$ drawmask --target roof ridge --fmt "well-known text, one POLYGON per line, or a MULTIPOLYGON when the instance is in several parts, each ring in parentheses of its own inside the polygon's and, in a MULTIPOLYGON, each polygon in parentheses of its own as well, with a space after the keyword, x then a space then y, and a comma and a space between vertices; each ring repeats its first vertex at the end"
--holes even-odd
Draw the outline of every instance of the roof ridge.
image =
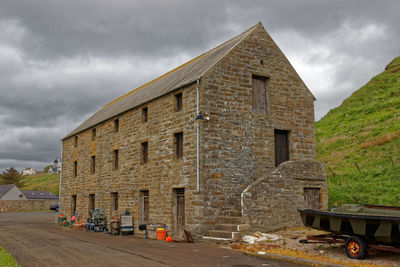
POLYGON ((241 33, 213 48, 188 61, 158 77, 140 86, 104 105, 85 120, 72 131, 62 138, 63 140, 94 126, 131 109, 139 106, 161 96, 192 83, 203 76, 219 62, 251 33, 257 26, 262 25, 260 22, 241 33))
POLYGON ((216 50, 226 44, 232 41, 240 36, 243 36, 240 39, 233 47, 223 54, 223 56, 214 64, 200 75, 197 77, 199 78, 201 77, 210 69, 217 63, 239 43, 253 30, 260 24, 260 22, 255 25, 241 33, 242 34, 237 35, 215 47, 184 63, 171 70, 152 80, 138 87, 119 97, 104 105, 101 109, 103 109, 117 102, 122 99, 143 88, 159 80, 173 72, 184 67, 185 66, 195 61, 203 56, 216 50))

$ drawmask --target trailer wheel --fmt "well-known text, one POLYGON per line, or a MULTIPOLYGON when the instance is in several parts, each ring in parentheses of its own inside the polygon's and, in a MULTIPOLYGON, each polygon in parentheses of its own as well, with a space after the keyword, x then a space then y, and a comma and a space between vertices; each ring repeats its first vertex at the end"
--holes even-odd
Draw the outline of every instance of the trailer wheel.
POLYGON ((345 249, 346 247, 346 252, 349 258, 361 260, 366 258, 368 254, 367 249, 367 244, 365 240, 357 236, 351 236, 346 240, 345 249))

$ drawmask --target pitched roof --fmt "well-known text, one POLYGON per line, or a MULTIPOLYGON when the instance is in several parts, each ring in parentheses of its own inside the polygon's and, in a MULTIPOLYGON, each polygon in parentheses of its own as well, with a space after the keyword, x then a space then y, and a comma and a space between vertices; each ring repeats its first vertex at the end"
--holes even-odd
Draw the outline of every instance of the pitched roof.
POLYGON ((70 137, 89 128, 113 117, 138 106, 168 93, 184 86, 191 84, 201 77, 218 62, 238 44, 252 32, 260 23, 258 23, 244 32, 213 49, 208 51, 176 68, 153 80, 143 85, 107 104, 91 116, 66 136, 63 139, 70 137))
POLYGON ((58 199, 59 197, 50 192, 44 191, 25 190, 24 190, 21 190, 21 192, 25 195, 27 199, 58 199))
POLYGON ((4 196, 11 188, 15 186, 14 184, 9 184, 7 185, 0 185, 0 198, 4 196))

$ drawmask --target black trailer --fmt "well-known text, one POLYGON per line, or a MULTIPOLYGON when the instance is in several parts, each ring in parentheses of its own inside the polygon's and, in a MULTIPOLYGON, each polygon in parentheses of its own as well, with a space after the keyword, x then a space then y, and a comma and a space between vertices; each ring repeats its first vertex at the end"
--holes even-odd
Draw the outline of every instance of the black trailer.
POLYGON ((344 245, 348 256, 353 259, 362 259, 366 258, 368 254, 368 250, 381 250, 400 253, 400 207, 369 205, 345 204, 338 208, 335 208, 330 211, 320 211, 307 209, 299 210, 304 226, 328 232, 331 233, 326 235, 308 236, 306 240, 321 241, 331 243, 338 243, 344 245))

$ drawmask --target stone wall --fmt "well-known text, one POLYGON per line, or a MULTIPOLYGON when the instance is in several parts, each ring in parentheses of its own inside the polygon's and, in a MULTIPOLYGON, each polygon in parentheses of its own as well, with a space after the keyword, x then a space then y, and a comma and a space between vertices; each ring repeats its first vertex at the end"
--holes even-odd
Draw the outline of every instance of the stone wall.
POLYGON ((302 225, 301 219, 297 209, 307 208, 304 193, 304 188, 316 188, 320 189, 320 205, 322 210, 326 210, 328 201, 327 194, 326 175, 324 165, 316 161, 288 161, 281 164, 274 172, 255 182, 245 189, 242 195, 242 200, 243 216, 252 231, 262 231, 267 232, 302 225))
POLYGON ((31 211, 34 210, 48 210, 51 204, 55 203, 59 200, 55 199, 38 199, 36 200, 0 200, 0 213, 11 212, 31 211))
POLYGON ((205 193, 205 201, 204 216, 205 226, 211 228, 218 222, 219 217, 237 214, 240 209, 240 194, 251 183, 263 177, 275 169, 274 140, 274 129, 289 130, 290 159, 294 161, 303 160, 314 160, 316 155, 315 148, 314 123, 314 98, 283 54, 263 28, 259 26, 249 36, 240 43, 201 80, 202 89, 201 94, 201 109, 204 115, 210 117, 209 121, 205 121, 202 130, 202 177, 205 193), (254 112, 252 106, 252 75, 268 77, 267 88, 267 108, 265 113, 254 112))
POLYGON ((74 136, 65 140, 63 144, 62 189, 61 193, 62 205, 62 210, 69 217, 72 212, 72 195, 77 195, 77 215, 81 218, 86 218, 89 210, 89 194, 95 194, 95 207, 103 209, 109 220, 113 213, 111 196, 114 191, 118 193, 119 209, 127 208, 132 209, 135 227, 140 223, 140 190, 149 190, 149 223, 159 223, 166 224, 170 234, 174 234, 174 188, 185 188, 185 227, 192 232, 199 232, 202 215, 202 196, 196 192, 196 134, 195 129, 196 107, 196 88, 193 84, 179 90, 161 97, 106 121, 96 126, 96 138, 92 141, 92 128, 78 134, 78 146, 74 148, 74 136), (178 132, 183 132, 183 158, 174 159, 174 134, 178 132), (141 160, 141 142, 148 142, 148 162, 144 165, 141 160), (183 106, 181 111, 175 111, 175 94, 182 92, 183 106), (114 149, 119 149, 119 169, 113 169, 113 153, 114 149), (96 169, 94 174, 90 173, 91 155, 96 157, 96 169), (142 111, 144 107, 148 107, 148 122, 142 122, 142 111), (74 161, 78 162, 78 175, 74 178, 73 167, 74 161), (119 132, 114 132, 114 121, 117 117, 119 121, 119 132))

